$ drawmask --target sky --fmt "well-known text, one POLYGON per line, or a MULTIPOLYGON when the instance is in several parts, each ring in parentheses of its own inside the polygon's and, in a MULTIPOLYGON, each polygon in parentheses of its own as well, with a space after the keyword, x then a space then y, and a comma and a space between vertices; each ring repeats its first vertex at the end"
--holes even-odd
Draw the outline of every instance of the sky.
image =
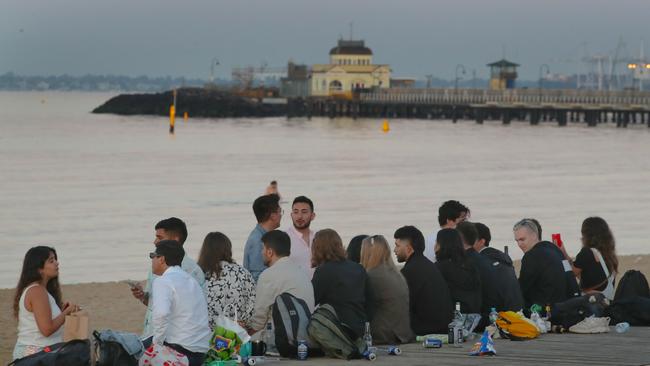
POLYGON ((0 73, 12 72, 23 75, 97 74, 167 76, 209 79, 212 59, 220 60, 215 72, 217 77, 230 78, 231 67, 267 64, 272 67, 285 67, 288 60, 306 64, 327 63, 329 51, 340 37, 349 38, 351 21, 354 38, 362 38, 373 51, 375 63, 390 65, 394 76, 423 78, 428 74, 447 79, 453 79, 460 63, 466 71, 465 79, 471 77, 473 70, 478 78, 487 78, 489 70, 485 65, 503 57, 520 64, 520 79, 537 80, 542 63, 549 65, 551 73, 572 74, 583 72, 587 66, 579 61, 586 55, 613 55, 621 38, 625 44, 618 52, 624 57, 638 57, 642 39, 647 40, 650 55, 650 0, 363 0, 103 0, 0 0, 0 73))

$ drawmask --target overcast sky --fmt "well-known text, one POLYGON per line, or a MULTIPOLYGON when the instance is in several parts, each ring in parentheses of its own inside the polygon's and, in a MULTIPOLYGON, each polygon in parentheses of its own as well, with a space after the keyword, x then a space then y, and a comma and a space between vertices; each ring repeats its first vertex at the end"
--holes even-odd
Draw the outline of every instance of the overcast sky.
POLYGON ((537 79, 541 63, 548 64, 552 72, 575 73, 583 66, 579 62, 586 49, 589 54, 613 55, 620 37, 626 42, 626 56, 638 57, 641 39, 647 39, 650 55, 650 0, 440 0, 229 0, 0 0, 0 74, 11 71, 23 75, 94 74, 110 74, 162 76, 209 77, 211 59, 216 56, 221 64, 216 71, 218 76, 230 78, 230 68, 237 65, 260 65, 264 60, 270 66, 284 66, 289 59, 308 64, 328 62, 328 53, 340 36, 349 37, 349 23, 354 22, 354 38, 363 38, 374 53, 374 63, 390 64, 395 76, 424 78, 426 74, 452 79, 457 65, 463 63, 469 76, 474 69, 479 77, 487 77, 488 71, 484 64, 500 59, 505 48, 506 58, 521 64, 520 73, 522 79, 537 79))

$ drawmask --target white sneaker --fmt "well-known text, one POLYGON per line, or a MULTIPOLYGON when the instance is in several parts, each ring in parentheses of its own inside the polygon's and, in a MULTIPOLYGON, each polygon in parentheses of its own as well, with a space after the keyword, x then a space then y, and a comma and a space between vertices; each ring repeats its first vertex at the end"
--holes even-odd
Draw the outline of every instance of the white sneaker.
POLYGON ((610 317, 595 317, 591 316, 586 318, 582 321, 570 327, 569 331, 574 333, 589 334, 600 333, 604 333, 609 332, 609 327, 610 317))

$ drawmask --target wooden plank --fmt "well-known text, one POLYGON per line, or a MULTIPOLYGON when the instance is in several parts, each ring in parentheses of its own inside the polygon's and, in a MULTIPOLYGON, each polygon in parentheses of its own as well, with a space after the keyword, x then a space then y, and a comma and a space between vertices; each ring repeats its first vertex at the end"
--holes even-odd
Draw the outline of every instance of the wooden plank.
MULTIPOLYGON (((377 360, 371 363, 375 365, 469 365, 498 365, 503 366, 529 364, 534 365, 639 365, 650 364, 650 328, 633 327, 625 334, 617 334, 612 327, 610 333, 602 334, 545 334, 535 340, 520 342, 499 339, 495 340, 497 355, 477 357, 468 355, 470 345, 465 343, 461 349, 446 345, 439 349, 425 349, 418 343, 408 344, 400 346, 403 352, 401 356, 390 356, 379 352, 377 360)), ((344 361, 325 358, 309 358, 309 365, 354 364, 368 364, 367 360, 344 361)), ((275 361, 267 360, 263 365, 292 364, 304 364, 304 361, 290 360, 275 361)))

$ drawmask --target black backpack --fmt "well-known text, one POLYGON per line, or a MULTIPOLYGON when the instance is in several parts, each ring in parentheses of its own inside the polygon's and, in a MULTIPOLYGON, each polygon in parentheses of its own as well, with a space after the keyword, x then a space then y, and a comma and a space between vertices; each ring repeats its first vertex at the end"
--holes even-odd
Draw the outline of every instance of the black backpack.
POLYGON ((73 341, 59 343, 47 347, 43 350, 37 353, 13 361, 7 366, 90 366, 90 344, 89 340, 71 340, 73 341))
POLYGON ((595 293, 571 298, 563 302, 553 304, 551 311, 551 324, 561 326, 565 329, 568 329, 572 326, 578 323, 587 317, 591 316, 600 317, 604 316, 608 302, 602 293, 595 293))
POLYGON ((138 361, 125 350, 120 343, 112 341, 105 341, 101 340, 100 335, 97 331, 93 331, 93 335, 95 339, 94 354, 95 352, 95 366, 138 366, 138 361))
POLYGON ((305 301, 285 292, 276 297, 275 301, 272 308, 272 317, 275 330, 275 344, 279 352, 282 357, 295 357, 297 354, 298 341, 306 341, 309 348, 310 356, 312 355, 313 346, 309 341, 307 330, 311 315, 308 307, 305 301))
POLYGON ((640 271, 634 270, 628 270, 621 279, 615 291, 614 300, 617 301, 625 299, 637 297, 637 296, 649 298, 650 296, 650 288, 647 279, 640 271))

